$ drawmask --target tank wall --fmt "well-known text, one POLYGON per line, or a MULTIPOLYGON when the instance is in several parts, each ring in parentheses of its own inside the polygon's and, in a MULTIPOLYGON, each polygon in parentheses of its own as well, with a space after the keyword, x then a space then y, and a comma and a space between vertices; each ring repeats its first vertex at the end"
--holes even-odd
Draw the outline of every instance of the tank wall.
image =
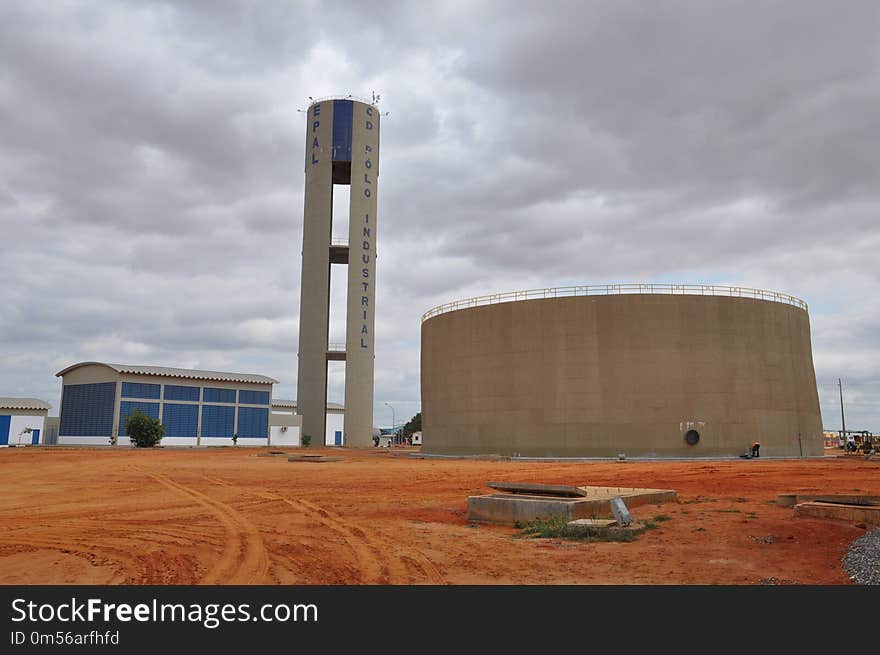
POLYGON ((730 297, 653 295, 633 294, 520 301, 454 311, 431 318, 422 324, 421 378, 424 452, 440 454, 500 454, 551 457, 580 456, 638 456, 703 457, 741 455, 758 439, 763 456, 814 456, 823 454, 822 427, 812 359, 808 313, 800 308, 776 302, 730 297), (700 432, 699 443, 690 447, 683 438, 690 428, 700 432))

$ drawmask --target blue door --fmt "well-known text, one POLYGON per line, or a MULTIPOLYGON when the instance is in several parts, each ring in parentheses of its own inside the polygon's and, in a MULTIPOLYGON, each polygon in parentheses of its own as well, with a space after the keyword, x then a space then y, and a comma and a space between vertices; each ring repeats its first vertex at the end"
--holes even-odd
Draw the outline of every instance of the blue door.
POLYGON ((31 445, 38 445, 40 442, 40 430, 35 428, 32 432, 32 438, 31 445))
POLYGON ((8 442, 10 424, 11 420, 11 416, 0 415, 0 445, 8 445, 9 441, 8 442))
POLYGON ((342 431, 335 431, 335 445, 337 446, 341 446, 342 444, 342 431))

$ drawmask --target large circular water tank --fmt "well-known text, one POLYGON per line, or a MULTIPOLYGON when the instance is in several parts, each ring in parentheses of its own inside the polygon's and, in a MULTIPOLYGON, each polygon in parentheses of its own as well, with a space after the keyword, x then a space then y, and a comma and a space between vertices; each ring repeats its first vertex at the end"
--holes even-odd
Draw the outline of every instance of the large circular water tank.
POLYGON ((421 341, 421 386, 424 453, 455 455, 493 454, 545 457, 613 457, 617 456, 696 457, 738 456, 747 453, 755 441, 761 442, 761 456, 821 456, 823 435, 811 348, 809 319, 805 302, 786 294, 742 288, 688 285, 601 285, 500 294, 450 303, 428 311, 423 318, 421 341))

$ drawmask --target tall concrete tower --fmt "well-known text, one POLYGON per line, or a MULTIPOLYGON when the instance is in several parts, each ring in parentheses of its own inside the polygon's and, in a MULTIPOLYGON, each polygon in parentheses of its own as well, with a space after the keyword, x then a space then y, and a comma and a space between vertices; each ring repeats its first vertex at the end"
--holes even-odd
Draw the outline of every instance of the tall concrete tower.
POLYGON ((302 434, 311 436, 314 443, 323 444, 325 432, 328 360, 346 361, 345 393, 344 446, 372 446, 374 375, 375 272, 377 225, 376 217, 379 153, 379 112, 373 104, 354 100, 330 98, 312 102, 307 113, 304 215, 298 365, 297 406, 302 418, 302 434), (344 351, 329 346, 330 275, 332 264, 347 265, 346 341, 344 351), (333 239, 333 184, 350 185, 348 242, 343 244, 333 239))

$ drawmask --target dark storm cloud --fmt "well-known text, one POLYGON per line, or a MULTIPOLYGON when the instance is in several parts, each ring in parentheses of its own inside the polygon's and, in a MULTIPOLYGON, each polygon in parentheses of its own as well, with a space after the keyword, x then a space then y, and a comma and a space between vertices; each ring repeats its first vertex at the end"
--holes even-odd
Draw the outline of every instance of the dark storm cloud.
MULTIPOLYGON (((294 396, 303 180, 303 109, 309 96, 381 93, 383 112, 377 279, 377 421, 384 421, 385 401, 417 411, 419 321, 426 308, 457 298, 522 288, 623 281, 715 282, 775 289, 804 297, 810 303, 816 368, 825 424, 835 427, 836 378, 848 379, 855 423, 880 431, 878 364, 880 357, 877 250, 880 245, 877 139, 880 129, 880 12, 875 2, 668 2, 655 5, 633 2, 258 3, 229 2, 5 3, 0 8, 0 261, 0 390, 57 399, 55 371, 80 358, 262 372, 280 378, 279 395, 294 396)), ((342 375, 333 373, 330 397, 341 399, 342 375)), ((330 336, 342 333, 336 310, 330 336)))

